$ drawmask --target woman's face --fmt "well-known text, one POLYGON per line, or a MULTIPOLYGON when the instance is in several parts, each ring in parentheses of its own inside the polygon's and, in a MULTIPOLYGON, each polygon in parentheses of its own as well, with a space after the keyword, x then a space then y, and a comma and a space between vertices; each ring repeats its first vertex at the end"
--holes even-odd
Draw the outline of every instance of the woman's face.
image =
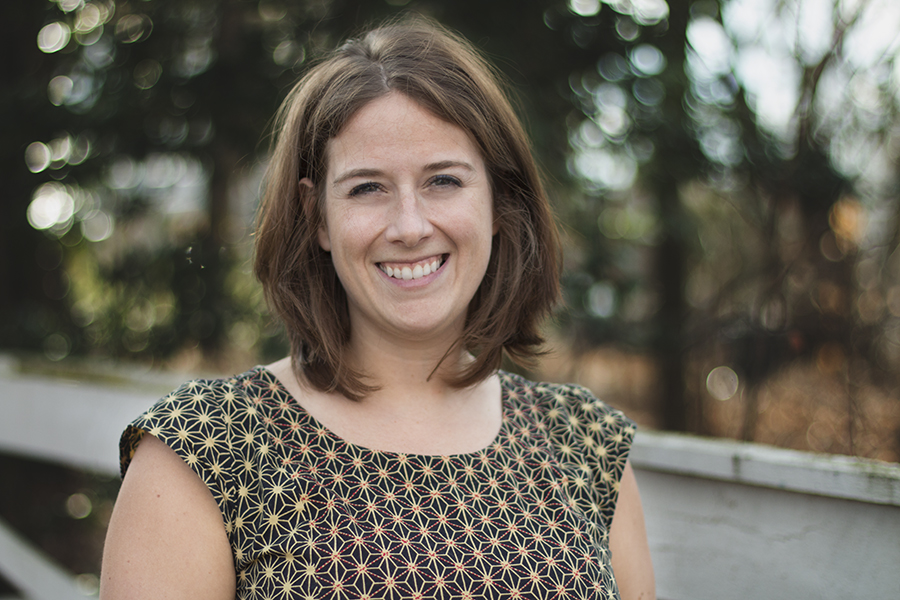
POLYGON ((485 274, 496 229, 493 218, 493 202, 488 176, 479 150, 467 132, 439 118, 402 94, 392 93, 363 106, 328 145, 326 179, 324 183, 324 224, 317 237, 322 248, 331 253, 335 270, 347 294, 353 340, 366 335, 398 340, 457 339, 463 329, 467 308, 485 274))

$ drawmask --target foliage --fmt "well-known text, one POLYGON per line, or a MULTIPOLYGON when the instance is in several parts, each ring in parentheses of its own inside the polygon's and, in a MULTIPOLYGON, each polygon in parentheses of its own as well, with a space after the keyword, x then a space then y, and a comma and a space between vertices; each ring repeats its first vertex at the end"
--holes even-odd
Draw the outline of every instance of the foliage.
MULTIPOLYGON (((9 87, 5 98, 9 112, 21 117, 3 145, 8 180, 13 180, 0 275, 25 285, 8 287, 0 300, 0 309, 12 316, 0 330, 1 346, 39 350, 55 361, 76 352, 149 360, 202 355, 207 361, 236 364, 261 351, 265 356, 285 351, 277 329, 268 323, 262 302, 249 274, 249 234, 266 144, 264 133, 278 102, 309 61, 360 26, 398 12, 399 6, 368 2, 313 1, 294 3, 260 0, 173 1, 49 0, 18 8, 25 26, 8 43, 28 59, 17 64, 7 63, 9 87)), ((490 31, 494 11, 471 1, 459 4, 447 15, 441 4, 419 6, 453 25, 463 25, 470 13, 481 13, 480 26, 490 31)), ((537 2, 531 2, 529 27, 546 36, 537 2)), ((563 138, 547 120, 534 127, 539 138, 563 138)), ((511 32, 501 44, 509 55, 519 42, 511 32)), ((485 35, 470 25, 469 32, 477 40, 485 35)), ((553 94, 557 112, 566 99, 553 94)))
POLYGON ((760 386, 789 366, 812 360, 829 376, 889 390, 899 353, 900 286, 896 275, 896 117, 898 69, 890 45, 878 46, 878 16, 897 13, 882 2, 811 2, 807 0, 589 0, 513 2, 201 0, 51 0, 7 6, 22 24, 3 41, 23 59, 4 63, 3 108, 17 120, 5 125, 1 161, 11 201, 4 205, 0 279, 17 284, 2 286, 0 346, 40 350, 53 360, 78 352, 160 361, 201 356, 228 369, 285 350, 249 274, 249 234, 266 146, 263 132, 279 100, 310 61, 361 25, 408 9, 431 14, 476 42, 501 66, 518 91, 567 232, 566 308, 557 321, 570 346, 581 352, 610 342, 653 357, 659 382, 656 424, 667 428, 713 431, 706 412, 713 398, 746 398, 742 436, 753 438, 760 386))
POLYGON ((587 347, 612 339, 657 352, 665 397, 662 425, 675 429, 708 430, 703 411, 705 397, 730 398, 743 389, 748 401, 742 436, 754 439, 759 385, 798 360, 815 359, 825 375, 841 375, 856 386, 893 380, 898 353, 892 336, 898 313, 890 302, 896 284, 889 260, 896 245, 896 152, 889 123, 896 123, 898 84, 895 55, 874 22, 884 3, 732 2, 710 2, 669 2, 669 17, 658 25, 623 9, 643 3, 610 3, 616 10, 589 17, 567 16, 567 28, 584 22, 615 31, 612 44, 591 48, 598 63, 572 75, 572 88, 582 111, 570 128, 572 152, 570 171, 582 181, 583 194, 569 222, 579 224, 585 257, 570 276, 572 332, 587 347), (713 373, 729 373, 729 384, 719 390, 713 373))

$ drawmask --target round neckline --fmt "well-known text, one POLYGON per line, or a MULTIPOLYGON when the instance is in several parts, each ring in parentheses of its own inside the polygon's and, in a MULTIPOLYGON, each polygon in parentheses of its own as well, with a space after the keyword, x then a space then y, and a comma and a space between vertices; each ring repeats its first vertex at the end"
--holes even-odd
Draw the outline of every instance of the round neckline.
POLYGON ((500 380, 501 394, 501 421, 499 430, 492 440, 485 446, 472 452, 467 452, 447 454, 426 454, 375 449, 352 442, 338 435, 309 412, 284 385, 280 379, 264 365, 260 365, 250 372, 256 371, 256 376, 265 375, 278 386, 278 392, 284 394, 292 406, 296 408, 312 428, 322 431, 328 438, 343 445, 352 452, 364 454, 375 454, 387 457, 404 457, 408 460, 415 459, 426 461, 462 459, 476 459, 498 446, 502 445, 504 438, 508 438, 508 427, 513 415, 513 411, 510 405, 510 396, 507 382, 511 374, 501 370, 496 372, 500 380))

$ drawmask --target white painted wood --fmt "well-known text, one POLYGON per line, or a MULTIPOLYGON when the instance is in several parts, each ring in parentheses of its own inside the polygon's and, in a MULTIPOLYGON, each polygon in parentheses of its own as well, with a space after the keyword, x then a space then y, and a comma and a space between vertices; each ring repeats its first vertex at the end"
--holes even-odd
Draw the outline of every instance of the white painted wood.
POLYGON ((740 600, 762 598, 769 600, 826 599, 900 599, 900 507, 874 504, 647 470, 637 467, 635 471, 643 500, 659 598, 667 600, 740 600))
POLYGON ((726 440, 644 431, 637 434, 631 456, 641 491, 660 598, 668 600, 791 599, 900 598, 900 465, 836 456, 814 454, 726 440))
POLYGON ((632 463, 649 470, 688 475, 826 496, 852 499, 872 503, 900 506, 900 465, 852 457, 809 453, 723 439, 711 439, 668 433, 638 431, 631 455, 632 463))
POLYGON ((84 596, 78 590, 72 576, 59 567, 48 557, 36 549, 0 519, 0 573, 29 600, 84 600, 84 596))
MULTIPOLYGON (((76 468, 113 475, 118 473, 118 437, 125 425, 165 392, 160 384, 126 380, 114 385, 18 374, 7 359, 0 361, 0 415, 0 451, 61 464, 76 468)), ((23 594, 23 600, 84 600, 71 575, 0 519, 0 574, 23 594)))
POLYGON ((118 473, 118 439, 125 426, 158 399, 174 387, 164 377, 162 382, 151 383, 122 380, 114 384, 51 378, 46 376, 18 375, 7 368, 0 371, 0 414, 5 415, 0 421, 0 451, 44 460, 91 471, 112 474, 118 473))

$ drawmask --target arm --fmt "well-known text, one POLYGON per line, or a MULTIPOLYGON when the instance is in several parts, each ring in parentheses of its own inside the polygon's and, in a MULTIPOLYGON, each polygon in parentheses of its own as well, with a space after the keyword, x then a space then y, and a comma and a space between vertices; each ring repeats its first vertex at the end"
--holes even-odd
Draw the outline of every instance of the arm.
POLYGON ((153 436, 146 434, 139 445, 122 484, 109 525, 103 556, 100 596, 103 600, 130 599, 233 599, 235 595, 235 576, 231 548, 226 535, 221 513, 210 491, 196 473, 169 447, 153 436))
POLYGON ((610 548, 612 565, 622 600, 652 600, 656 598, 654 576, 644 520, 642 505, 636 480, 630 462, 627 462, 620 483, 618 498, 610 530, 610 548))

